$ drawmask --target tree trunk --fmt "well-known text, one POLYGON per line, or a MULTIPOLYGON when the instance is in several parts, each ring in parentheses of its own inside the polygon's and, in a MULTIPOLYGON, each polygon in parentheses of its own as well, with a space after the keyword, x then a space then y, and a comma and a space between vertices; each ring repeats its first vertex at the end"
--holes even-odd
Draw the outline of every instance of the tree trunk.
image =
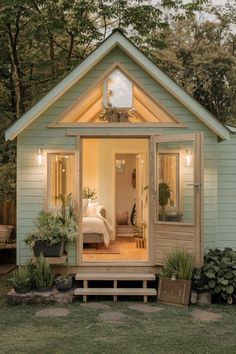
POLYGON ((22 97, 23 87, 21 79, 21 73, 17 52, 17 40, 19 32, 19 24, 17 29, 17 27, 15 35, 14 36, 12 32, 11 25, 7 23, 9 41, 9 45, 10 53, 12 64, 12 79, 14 87, 15 97, 15 105, 16 117, 19 118, 21 114, 22 101, 22 97))
POLYGON ((74 35, 70 32, 69 31, 70 39, 70 43, 67 59, 67 65, 70 66, 71 62, 72 52, 73 54, 74 40, 74 35))
POLYGON ((55 59, 55 58, 54 41, 53 36, 50 32, 49 35, 49 56, 51 64, 51 68, 52 80, 53 82, 53 80, 56 76, 55 59))

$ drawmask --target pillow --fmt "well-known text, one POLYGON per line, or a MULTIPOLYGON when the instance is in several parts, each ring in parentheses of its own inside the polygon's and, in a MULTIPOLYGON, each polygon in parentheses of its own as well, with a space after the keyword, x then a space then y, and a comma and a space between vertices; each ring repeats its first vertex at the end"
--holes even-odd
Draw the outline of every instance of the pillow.
POLYGON ((128 211, 125 212, 121 213, 123 214, 116 214, 116 221, 118 225, 128 225, 128 211))
POLYGON ((97 209, 98 203, 88 203, 88 204, 86 212, 86 216, 91 216, 89 217, 97 216, 97 209))

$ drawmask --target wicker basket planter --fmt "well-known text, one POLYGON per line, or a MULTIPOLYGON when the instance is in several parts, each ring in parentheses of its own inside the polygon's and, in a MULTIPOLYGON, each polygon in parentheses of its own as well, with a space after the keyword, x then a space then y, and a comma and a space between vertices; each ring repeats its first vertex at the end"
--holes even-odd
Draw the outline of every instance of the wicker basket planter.
POLYGON ((8 225, 0 225, 0 243, 6 242, 9 241, 10 238, 12 233, 13 227, 14 226, 8 225))
POLYGON ((180 305, 184 306, 188 306, 190 301, 191 288, 192 282, 191 280, 182 280, 184 279, 171 280, 170 278, 164 277, 159 277, 158 294, 158 301, 165 303, 172 304, 180 305))
POLYGON ((52 245, 53 246, 49 246, 46 242, 40 241, 35 241, 35 244, 33 248, 34 254, 37 258, 41 253, 46 257, 60 257, 63 255, 64 251, 64 242, 60 242, 52 245))

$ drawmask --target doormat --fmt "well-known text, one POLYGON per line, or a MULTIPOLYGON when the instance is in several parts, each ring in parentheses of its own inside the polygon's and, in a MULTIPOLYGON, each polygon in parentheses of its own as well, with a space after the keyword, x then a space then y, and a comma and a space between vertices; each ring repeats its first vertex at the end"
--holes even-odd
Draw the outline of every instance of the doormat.
POLYGON ((93 246, 94 247, 89 246, 83 249, 83 253, 86 254, 120 254, 120 248, 119 243, 115 241, 111 241, 109 247, 107 247, 103 244, 98 244, 97 248, 93 246))
POLYGON ((9 273, 15 269, 16 265, 2 264, 4 265, 0 265, 0 275, 3 275, 9 273))

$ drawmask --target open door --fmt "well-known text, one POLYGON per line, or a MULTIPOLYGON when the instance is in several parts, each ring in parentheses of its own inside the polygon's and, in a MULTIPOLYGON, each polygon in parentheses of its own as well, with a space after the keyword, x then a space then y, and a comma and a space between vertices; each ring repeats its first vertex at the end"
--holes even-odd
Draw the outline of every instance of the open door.
POLYGON ((143 160, 141 154, 137 154, 139 155, 136 155, 136 217, 137 225, 141 225, 141 224, 143 220, 143 202, 142 204, 143 196, 143 175, 142 166, 143 160))
POLYGON ((152 180, 152 208, 153 212, 152 219, 152 226, 153 240, 155 247, 155 252, 153 256, 155 264, 162 264, 163 256, 178 248, 184 248, 193 254, 197 266, 202 265, 203 253, 202 249, 203 205, 202 201, 203 195, 203 169, 202 165, 203 143, 203 133, 167 136, 158 136, 153 138, 153 159, 152 164, 155 170, 152 180))

